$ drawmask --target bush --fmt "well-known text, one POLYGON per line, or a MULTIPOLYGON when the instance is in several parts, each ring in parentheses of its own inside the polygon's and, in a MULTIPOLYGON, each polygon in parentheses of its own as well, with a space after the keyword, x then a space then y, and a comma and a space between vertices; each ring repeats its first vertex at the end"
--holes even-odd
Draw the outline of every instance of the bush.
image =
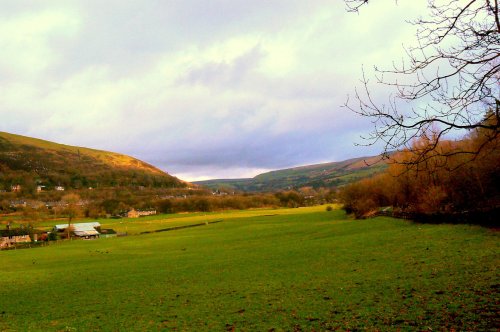
POLYGON ((48 241, 56 241, 57 239, 57 233, 55 232, 51 232, 49 233, 48 234, 48 241))
POLYGON ((333 207, 329 205, 326 207, 326 211, 328 211, 328 212, 333 210, 333 207))

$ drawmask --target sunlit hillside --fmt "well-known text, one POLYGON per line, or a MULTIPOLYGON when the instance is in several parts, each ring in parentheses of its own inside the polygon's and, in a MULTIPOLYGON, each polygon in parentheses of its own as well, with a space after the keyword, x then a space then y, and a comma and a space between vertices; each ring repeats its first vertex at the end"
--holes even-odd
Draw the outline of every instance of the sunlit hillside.
POLYGON ((18 183, 28 185, 35 183, 50 186, 60 185, 77 188, 90 186, 94 187, 103 186, 134 185, 162 187, 162 186, 177 187, 186 186, 183 182, 151 165, 132 157, 116 153, 80 147, 65 145, 38 139, 23 136, 0 132, 0 186, 6 187, 18 183))

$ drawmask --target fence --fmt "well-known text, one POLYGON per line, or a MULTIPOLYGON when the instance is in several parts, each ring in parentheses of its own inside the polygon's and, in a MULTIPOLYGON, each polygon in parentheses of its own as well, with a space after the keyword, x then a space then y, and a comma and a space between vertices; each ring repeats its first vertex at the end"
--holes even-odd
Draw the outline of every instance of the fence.
POLYGON ((207 225, 212 224, 218 223, 224 221, 221 219, 219 220, 217 220, 209 222, 208 221, 206 222, 195 224, 180 226, 173 227, 162 229, 157 229, 159 230, 141 232, 140 234, 146 234, 162 232, 170 231, 188 228, 203 226, 207 225))

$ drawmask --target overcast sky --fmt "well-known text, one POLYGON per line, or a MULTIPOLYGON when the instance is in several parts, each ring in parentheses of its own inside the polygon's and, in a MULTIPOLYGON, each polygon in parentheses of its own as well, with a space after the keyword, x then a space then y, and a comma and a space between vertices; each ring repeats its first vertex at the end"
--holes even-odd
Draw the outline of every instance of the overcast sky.
MULTIPOLYGON (((359 14, 347 13, 343 1, 263 0, 117 0, 45 1, 1 0, 0 13, 0 130, 68 144, 120 152, 139 158, 185 180, 246 177, 268 170, 380 153, 381 147, 354 147, 361 134, 370 132, 371 124, 341 107, 359 82, 362 66, 369 72, 374 65, 387 66, 403 57, 402 45, 414 45, 414 28, 404 21, 420 16, 426 1, 400 1, 396 6, 394 0, 376 0, 359 14)), ((381 98, 389 93, 382 88, 374 86, 374 96, 381 98)))

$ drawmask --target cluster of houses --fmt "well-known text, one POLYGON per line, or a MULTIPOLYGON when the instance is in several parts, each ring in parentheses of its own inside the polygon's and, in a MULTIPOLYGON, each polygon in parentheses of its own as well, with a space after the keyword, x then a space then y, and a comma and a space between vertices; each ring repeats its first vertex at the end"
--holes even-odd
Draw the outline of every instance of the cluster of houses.
MULTIPOLYGON (((40 208, 44 206, 47 208, 64 207, 68 205, 68 204, 62 201, 49 201, 45 202, 36 200, 32 200, 21 199, 17 200, 11 200, 10 203, 10 207, 19 208, 24 208, 29 207, 35 209, 36 209, 40 208)), ((87 200, 81 200, 77 202, 76 203, 77 206, 83 206, 89 203, 87 200)))
MULTIPOLYGON (((23 187, 19 184, 15 184, 17 185, 12 185, 10 189, 11 189, 11 192, 21 192, 22 188, 23 187)), ((38 185, 36 189, 37 192, 39 193, 46 190, 46 186, 40 185, 38 185)), ((59 191, 65 191, 65 187, 61 186, 56 186, 55 185, 54 190, 59 191)))
POLYGON ((221 191, 217 189, 218 190, 213 191, 212 194, 214 196, 220 196, 235 195, 235 192, 234 191, 230 193, 222 191, 221 191))
MULTIPOLYGON (((118 235, 113 229, 102 229, 100 222, 89 222, 87 223, 78 223, 70 224, 72 237, 73 236, 77 238, 89 240, 91 239, 115 237, 118 235)), ((21 243, 28 243, 33 241, 38 242, 38 234, 33 234, 33 239, 28 235, 9 235, 7 231, 3 231, 0 237, 0 249, 9 248, 21 243)), ((52 232, 61 234, 67 231, 68 225, 67 223, 65 224, 61 224, 53 226, 52 232)))
POLYGON ((143 210, 138 210, 132 209, 126 213, 126 217, 131 218, 136 218, 145 216, 156 215, 157 213, 157 211, 153 209, 143 210))
MULTIPOLYGON (((46 190, 46 186, 40 185, 38 185, 37 188, 37 192, 39 193, 46 190)), ((65 187, 61 186, 56 186, 55 185, 54 190, 59 191, 65 191, 65 187)))
MULTIPOLYGON (((73 236, 77 238, 89 240, 91 239, 115 237, 117 234, 113 229, 102 229, 100 222, 89 222, 87 223, 74 223, 70 224, 72 237, 73 236)), ((34 234, 33 239, 28 235, 8 235, 5 230, 4 234, 0 234, 0 249, 8 248, 16 245, 20 243, 25 243, 39 240, 38 239, 38 234, 34 234)), ((129 218, 137 218, 145 216, 155 215, 157 211, 153 209, 147 210, 139 210, 133 209, 128 211, 125 216, 129 218)), ((68 223, 55 225, 51 231, 57 234, 62 234, 66 232, 68 227, 68 223)))
POLYGON ((31 242, 31 237, 28 235, 5 236, 4 236, 2 235, 0 238, 0 249, 7 248, 16 245, 16 244, 21 243, 31 242))

